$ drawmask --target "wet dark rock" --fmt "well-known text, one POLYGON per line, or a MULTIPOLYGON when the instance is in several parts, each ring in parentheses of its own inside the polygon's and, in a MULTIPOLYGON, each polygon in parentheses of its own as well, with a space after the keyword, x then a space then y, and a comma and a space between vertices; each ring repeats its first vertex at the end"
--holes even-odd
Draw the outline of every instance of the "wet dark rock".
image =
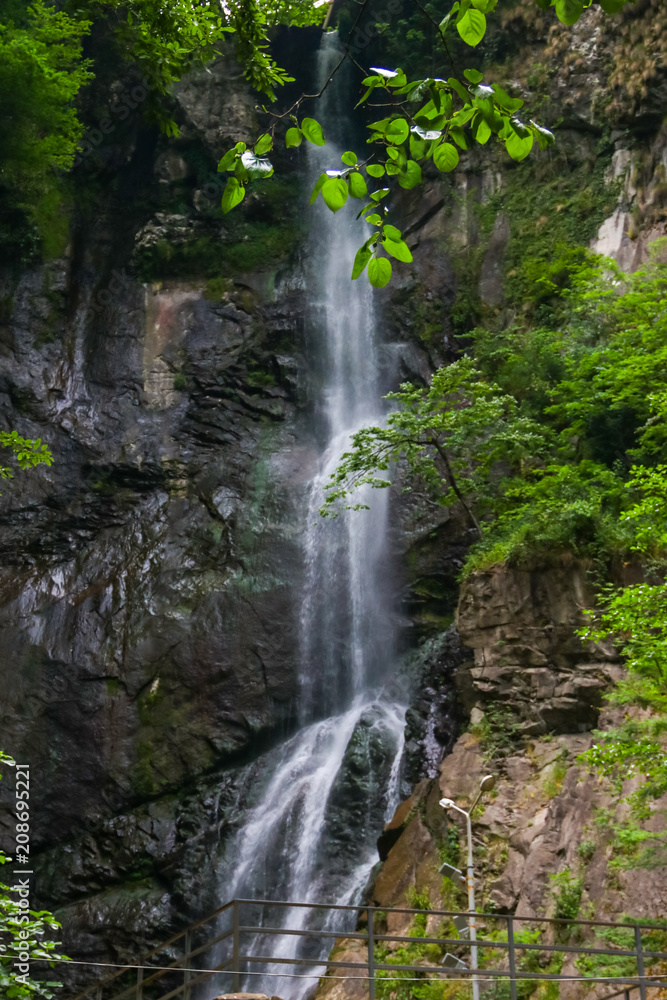
POLYGON ((351 844, 348 833, 350 829, 366 828, 368 832, 368 847, 372 848, 374 841, 373 831, 382 828, 387 808, 387 797, 396 736, 386 725, 382 712, 371 707, 362 715, 348 744, 338 776, 332 788, 327 807, 327 822, 323 850, 330 855, 332 867, 347 854, 358 857, 362 856, 360 843, 351 844))
POLYGON ((425 641, 410 657, 410 667, 414 696, 406 714, 406 740, 404 765, 406 778, 411 787, 421 780, 437 776, 442 759, 450 750, 458 733, 460 714, 457 710, 456 699, 455 676, 463 664, 470 658, 471 652, 462 645, 456 630, 453 626, 433 639, 425 641))

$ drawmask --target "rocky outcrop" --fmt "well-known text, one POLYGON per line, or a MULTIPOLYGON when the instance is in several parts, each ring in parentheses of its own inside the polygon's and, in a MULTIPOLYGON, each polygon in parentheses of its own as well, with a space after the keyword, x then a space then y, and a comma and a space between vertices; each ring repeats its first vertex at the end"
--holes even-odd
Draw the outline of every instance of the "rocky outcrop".
POLYGON ((566 565, 529 568, 495 567, 485 572, 473 573, 463 584, 459 605, 458 628, 462 642, 474 652, 474 662, 467 664, 459 674, 460 692, 474 722, 479 722, 486 708, 492 704, 498 712, 508 711, 526 734, 587 731, 596 724, 604 691, 620 674, 618 659, 611 648, 596 647, 582 641, 576 633, 585 626, 584 610, 594 606, 594 596, 584 567, 566 559, 566 565))
MULTIPOLYGON (((463 584, 458 617, 461 638, 474 652, 474 659, 459 663, 459 694, 471 712, 471 724, 441 763, 437 777, 420 781, 389 822, 378 842, 382 865, 366 900, 386 912, 386 934, 408 935, 415 930, 412 915, 392 912, 391 907, 424 906, 458 912, 467 908, 465 890, 440 874, 442 860, 463 869, 467 834, 462 817, 439 806, 440 798, 450 798, 463 808, 470 808, 485 774, 494 773, 497 787, 485 796, 473 815, 477 911, 492 914, 514 913, 529 917, 557 915, 563 884, 573 890, 570 916, 619 921, 627 913, 642 919, 662 920, 667 892, 666 870, 659 859, 666 800, 655 803, 640 823, 641 829, 659 834, 644 858, 619 846, 614 826, 628 818, 628 808, 608 784, 578 759, 593 744, 592 725, 605 729, 620 724, 622 711, 604 706, 604 689, 623 672, 611 649, 588 648, 573 634, 592 599, 583 566, 574 564, 528 569, 501 567, 471 575, 463 584)), ((360 1000, 369 994, 363 981, 322 979, 317 995, 331 1000, 360 1000)), ((365 946, 350 938, 338 941, 334 955, 338 961, 366 962, 365 946)), ((577 1000, 590 995, 577 982, 560 986, 560 997, 577 1000)), ((575 955, 568 955, 559 970, 567 977, 580 975, 575 955)), ((426 933, 443 937, 443 919, 435 916, 428 919, 426 933)), ((482 929, 492 933, 496 925, 492 916, 481 920, 482 929)), ((596 946, 592 928, 583 935, 586 946, 596 946)), ((636 779, 626 781, 624 794, 636 788, 636 779)), ((457 936, 452 924, 444 936, 457 936)), ((389 953, 400 946, 388 942, 389 953)), ((427 966, 434 954, 422 959, 427 966)), ((347 975, 359 975, 351 966, 347 975)))
POLYGON ((219 847, 225 825, 217 811, 235 808, 239 760, 252 759, 294 723, 296 613, 301 583, 301 556, 294 534, 310 462, 307 431, 294 449, 294 427, 300 413, 298 299, 288 294, 265 304, 238 285, 220 299, 204 298, 202 284, 143 288, 131 279, 101 307, 76 262, 68 262, 56 294, 50 268, 29 274, 13 288, 13 307, 2 379, 5 420, 48 443, 57 459, 52 468, 12 480, 1 497, 3 567, 0 578, 2 744, 31 762, 36 900, 60 911, 68 953, 109 956, 135 953, 137 943, 167 936, 173 921, 214 907, 210 879, 193 876, 219 847), (79 303, 72 317, 64 304, 76 294, 79 303), (40 339, 48 323, 55 331, 51 340, 40 339))

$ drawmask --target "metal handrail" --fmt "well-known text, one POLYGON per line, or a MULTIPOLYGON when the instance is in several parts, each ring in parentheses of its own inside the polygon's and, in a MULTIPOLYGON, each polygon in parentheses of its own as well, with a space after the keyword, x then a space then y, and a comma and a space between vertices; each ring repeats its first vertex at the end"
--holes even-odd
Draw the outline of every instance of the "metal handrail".
MULTIPOLYGON (((232 906, 235 901, 231 900, 205 917, 189 925, 181 931, 152 949, 142 954, 132 965, 128 965, 107 976, 74 996, 71 1000, 82 1000, 91 995, 92 990, 99 990, 126 972, 135 970, 137 966, 161 951, 171 946, 177 941, 215 919, 232 906)), ((182 958, 191 957, 188 953, 182 958)))
POLYGON ((221 972, 232 977, 232 991, 238 992, 243 968, 251 964, 332 969, 363 970, 365 975, 349 977, 368 980, 369 1000, 374 1000, 376 972, 413 972, 419 975, 458 976, 475 973, 490 978, 503 977, 509 980, 512 1000, 516 1000, 518 980, 563 981, 573 977, 543 972, 525 972, 517 968, 516 953, 533 951, 635 958, 637 975, 581 977, 590 983, 623 984, 623 989, 609 995, 606 1000, 638 988, 641 1000, 646 1000, 646 987, 664 985, 644 972, 644 959, 667 959, 667 952, 643 951, 641 931, 667 931, 667 923, 636 923, 521 916, 509 914, 475 914, 477 921, 502 921, 507 927, 507 941, 478 938, 475 942, 476 948, 505 950, 508 954, 509 969, 473 969, 380 963, 374 955, 375 943, 386 942, 471 947, 467 938, 421 937, 378 933, 373 924, 379 912, 434 917, 471 917, 468 912, 395 907, 294 902, 276 900, 234 899, 142 955, 134 965, 127 965, 75 995, 71 1000, 131 1000, 172 1000, 176 997, 191 1000, 192 987, 221 972), (242 934, 320 938, 324 941, 343 937, 365 943, 367 955, 363 962, 276 957, 241 953, 240 941, 242 934), (240 922, 241 906, 299 907, 317 911, 344 911, 367 915, 367 932, 317 929, 295 929, 240 922), (517 923, 595 928, 621 928, 634 932, 634 949, 584 947, 565 944, 524 943, 516 940, 514 928, 517 923), (218 919, 231 908, 232 926, 192 949, 192 933, 218 919), (208 969, 191 968, 192 960, 231 938, 232 955, 208 969), (145 965, 146 960, 185 938, 184 954, 162 967, 145 965), (168 991, 157 997, 151 990, 148 996, 144 991, 167 975, 183 974, 183 982, 172 987, 166 982, 168 991), (136 972, 136 982, 117 993, 106 995, 107 988, 128 972, 136 972))

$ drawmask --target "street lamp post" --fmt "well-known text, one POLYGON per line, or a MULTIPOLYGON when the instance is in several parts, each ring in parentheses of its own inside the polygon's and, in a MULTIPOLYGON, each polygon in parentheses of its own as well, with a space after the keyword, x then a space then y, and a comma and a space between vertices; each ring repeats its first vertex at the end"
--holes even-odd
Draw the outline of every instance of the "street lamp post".
POLYGON ((479 791, 469 811, 464 810, 455 804, 452 799, 442 798, 439 803, 441 807, 458 811, 466 818, 467 840, 468 851, 467 856, 467 883, 469 922, 469 936, 471 944, 471 960, 473 1000, 479 1000, 479 984, 476 972, 478 965, 478 951, 476 945, 475 901, 471 815, 483 793, 492 790, 495 784, 495 776, 487 775, 481 780, 479 791))

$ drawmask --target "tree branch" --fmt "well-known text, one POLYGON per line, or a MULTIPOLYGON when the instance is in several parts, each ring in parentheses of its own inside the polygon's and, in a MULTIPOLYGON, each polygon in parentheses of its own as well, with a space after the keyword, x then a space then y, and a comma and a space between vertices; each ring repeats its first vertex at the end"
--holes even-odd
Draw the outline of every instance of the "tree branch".
POLYGON ((466 513, 470 521, 477 533, 480 539, 482 536, 482 529, 476 517, 464 498, 458 486, 448 457, 441 445, 435 438, 431 437, 429 442, 436 450, 444 463, 448 479, 451 487, 466 513))

